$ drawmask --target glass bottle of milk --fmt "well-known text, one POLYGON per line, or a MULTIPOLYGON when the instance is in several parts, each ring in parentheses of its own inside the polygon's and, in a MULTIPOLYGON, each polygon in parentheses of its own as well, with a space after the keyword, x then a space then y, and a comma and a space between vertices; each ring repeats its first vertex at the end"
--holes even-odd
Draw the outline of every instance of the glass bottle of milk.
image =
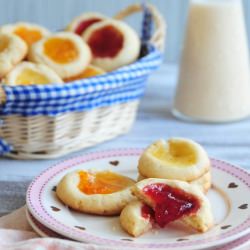
POLYGON ((180 68, 179 81, 177 86, 173 112, 176 116, 194 121, 215 122, 227 122, 242 119, 250 115, 250 78, 249 55, 242 3, 240 0, 191 0, 185 40, 180 68))

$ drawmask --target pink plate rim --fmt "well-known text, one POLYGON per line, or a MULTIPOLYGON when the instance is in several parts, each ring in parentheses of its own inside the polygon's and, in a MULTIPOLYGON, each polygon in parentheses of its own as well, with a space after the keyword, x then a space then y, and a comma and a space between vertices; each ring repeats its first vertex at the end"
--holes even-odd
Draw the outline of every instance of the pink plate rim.
MULTIPOLYGON (((87 242, 102 244, 106 244, 125 247, 144 248, 165 248, 172 247, 170 248, 186 247, 199 244, 206 244, 209 248, 209 243, 216 241, 217 245, 237 238, 244 235, 244 234, 250 227, 250 216, 241 224, 231 229, 224 233, 222 233, 218 236, 214 236, 204 239, 192 240, 183 242, 167 243, 139 243, 122 240, 113 240, 95 236, 79 229, 70 227, 57 220, 48 213, 42 202, 41 196, 48 182, 58 174, 70 168, 89 161, 113 157, 130 156, 139 156, 143 149, 122 149, 110 150, 92 153, 88 153, 82 156, 75 157, 54 165, 44 171, 34 179, 28 188, 26 197, 26 201, 28 208, 31 213, 38 221, 42 221, 45 226, 58 233, 69 236, 68 237, 76 240, 80 238, 84 239, 87 242)), ((250 173, 240 168, 221 160, 211 159, 213 167, 232 175, 245 184, 250 190, 250 173)))
MULTIPOLYGON (((55 237, 64 239, 68 239, 58 234, 46 227, 34 218, 32 214, 30 213, 28 209, 26 210, 27 214, 32 222, 39 230, 43 232, 43 234, 47 237, 55 237)), ((213 250, 225 250, 234 249, 234 248, 250 242, 250 233, 240 238, 222 246, 217 247, 213 250)))

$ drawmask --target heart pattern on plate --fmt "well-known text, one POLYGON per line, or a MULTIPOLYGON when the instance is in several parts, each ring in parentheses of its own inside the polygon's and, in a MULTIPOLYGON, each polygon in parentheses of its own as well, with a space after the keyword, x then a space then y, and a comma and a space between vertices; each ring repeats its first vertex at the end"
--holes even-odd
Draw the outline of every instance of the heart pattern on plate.
POLYGON ((75 226, 75 228, 82 230, 86 230, 86 228, 81 226, 75 226))
POLYGON ((231 189, 236 188, 239 186, 233 182, 229 184, 228 187, 229 188, 233 188, 231 189))
POLYGON ((109 163, 114 166, 118 166, 119 165, 119 161, 115 160, 117 161, 110 161, 109 163))
POLYGON ((110 167, 116 168, 118 174, 127 175, 132 178, 136 178, 138 173, 136 167, 138 163, 138 158, 141 154, 142 150, 127 149, 123 150, 118 150, 93 153, 65 161, 47 169, 36 178, 31 184, 28 190, 26 199, 28 208, 35 217, 49 228, 65 236, 75 240, 93 243, 111 244, 119 248, 126 248, 142 249, 143 247, 152 249, 152 245, 155 246, 153 249, 160 247, 166 249, 170 247, 180 250, 194 249, 194 245, 198 249, 216 246, 217 241, 228 242, 234 237, 245 234, 250 226, 248 217, 249 199, 248 195, 238 195, 249 193, 249 173, 232 165, 219 160, 211 159, 213 167, 213 179, 214 187, 209 191, 208 196, 211 202, 215 201, 214 212, 216 212, 217 206, 216 201, 225 202, 217 205, 225 206, 230 215, 225 219, 216 221, 219 230, 211 230, 209 234, 201 238, 196 232, 193 238, 189 233, 181 236, 175 232, 176 228, 169 228, 166 234, 154 234, 154 231, 142 239, 132 238, 128 235, 125 235, 123 231, 117 230, 113 230, 113 226, 120 222, 115 219, 109 217, 98 220, 97 224, 92 222, 99 217, 86 214, 79 216, 78 212, 70 209, 60 203, 55 194, 57 184, 59 179, 66 173, 82 168, 90 169, 96 166, 98 170, 106 169, 110 167), (226 201, 228 199, 232 201, 232 206, 236 209, 230 209, 226 201), (220 188, 227 198, 226 200, 220 193, 220 188), (237 218, 237 225, 235 225, 235 218, 237 218), (74 226, 82 227, 78 229, 74 226), (168 237, 168 232, 171 237, 168 237))
POLYGON ((238 207, 238 208, 243 210, 248 208, 248 204, 242 204, 242 205, 238 207))
POLYGON ((58 211, 62 210, 54 206, 51 206, 52 211, 56 212, 60 212, 58 211))

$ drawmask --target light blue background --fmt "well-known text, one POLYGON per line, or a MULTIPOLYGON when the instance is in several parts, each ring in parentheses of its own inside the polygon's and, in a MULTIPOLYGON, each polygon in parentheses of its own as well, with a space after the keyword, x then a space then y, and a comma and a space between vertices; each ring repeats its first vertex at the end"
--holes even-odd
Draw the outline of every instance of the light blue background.
MULTIPOLYGON (((75 16, 87 11, 98 11, 108 15, 112 15, 122 8, 137 1, 133 0, 0 0, 0 24, 24 20, 32 22, 36 22, 46 26, 52 30, 57 30, 65 26, 75 16)), ((167 48, 165 57, 168 62, 177 62, 179 58, 187 13, 188 4, 189 0, 149 0, 148 2, 155 4, 161 11, 165 17, 168 23, 168 27, 167 48)), ((246 14, 246 18, 248 33, 250 35, 250 0, 244 0, 244 7, 246 14)), ((134 25, 138 24, 139 20, 136 16, 130 20, 134 25)))

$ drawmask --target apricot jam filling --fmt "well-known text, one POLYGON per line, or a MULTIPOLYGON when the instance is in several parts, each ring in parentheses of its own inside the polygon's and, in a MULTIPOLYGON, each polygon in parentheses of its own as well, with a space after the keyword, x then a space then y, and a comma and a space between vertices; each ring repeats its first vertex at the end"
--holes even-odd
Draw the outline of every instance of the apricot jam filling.
POLYGON ((161 183, 156 183, 147 186, 143 188, 143 192, 152 200, 155 205, 154 208, 154 214, 155 212, 154 218, 157 224, 161 227, 165 227, 169 223, 178 219, 184 216, 193 214, 199 210, 200 206, 200 200, 193 195, 186 192, 180 189, 172 187, 168 185, 161 183))
POLYGON ((68 82, 81 79, 88 78, 103 74, 103 71, 95 69, 94 67, 88 66, 82 73, 76 76, 64 79, 65 82, 68 82))
POLYGON ((80 179, 78 186, 78 189, 84 193, 89 195, 96 194, 109 194, 120 191, 134 184, 134 182, 130 179, 126 177, 109 171, 105 171, 94 173, 83 171, 78 172, 80 179))
POLYGON ((15 84, 22 85, 39 84, 45 84, 50 83, 49 79, 45 76, 41 74, 30 69, 24 69, 17 77, 15 82, 17 83, 15 84))
POLYGON ((19 27, 13 32, 25 41, 28 45, 32 45, 34 43, 38 41, 42 38, 42 35, 40 31, 35 29, 32 29, 24 27, 19 27))
POLYGON ((152 153, 155 157, 164 162, 169 163, 177 167, 187 167, 192 165, 196 163, 197 161, 197 157, 196 152, 195 152, 193 147, 188 143, 183 141, 169 141, 169 148, 167 151, 165 148, 161 147, 158 148, 152 153))
POLYGON ((97 18, 90 18, 92 19, 85 20, 79 23, 75 30, 75 33, 79 35, 81 35, 87 28, 93 24, 101 21, 103 19, 97 18))
POLYGON ((93 54, 95 57, 106 58, 112 58, 116 56, 121 50, 123 47, 124 39, 123 35, 118 29, 111 25, 108 25, 104 27, 97 30, 92 34, 88 40, 88 43, 91 49, 93 54))
POLYGON ((58 63, 63 64, 70 63, 77 59, 79 52, 78 54, 78 50, 75 45, 71 40, 63 38, 51 38, 47 40, 44 45, 44 53, 50 58, 54 61, 58 63))

